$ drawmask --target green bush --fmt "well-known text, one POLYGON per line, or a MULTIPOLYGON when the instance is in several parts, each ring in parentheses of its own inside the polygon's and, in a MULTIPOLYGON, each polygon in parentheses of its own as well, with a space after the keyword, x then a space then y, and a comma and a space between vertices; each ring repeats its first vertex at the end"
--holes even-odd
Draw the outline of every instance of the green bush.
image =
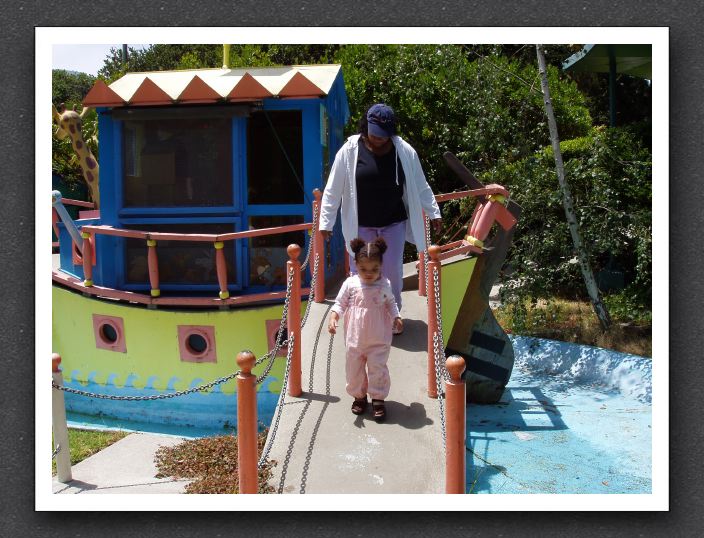
MULTIPOLYGON (((651 309, 651 268, 652 262, 651 239, 651 151, 641 139, 642 126, 609 129, 596 127, 588 136, 561 142, 566 180, 570 188, 582 239, 588 250, 591 267, 598 278, 601 271, 612 271, 623 275, 625 289, 618 292, 606 303, 615 307, 614 317, 643 318, 651 309)), ((513 272, 511 278, 514 285, 504 287, 504 300, 547 297, 587 298, 586 290, 566 220, 551 147, 546 147, 530 157, 495 168, 481 177, 483 181, 503 184, 509 189, 512 197, 523 209, 507 260, 513 272)))

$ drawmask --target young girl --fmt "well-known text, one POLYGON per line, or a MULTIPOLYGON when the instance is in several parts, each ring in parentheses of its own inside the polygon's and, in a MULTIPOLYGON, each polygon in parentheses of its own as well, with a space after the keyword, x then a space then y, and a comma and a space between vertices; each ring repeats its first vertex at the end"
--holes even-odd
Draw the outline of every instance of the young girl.
POLYGON ((387 247, 384 239, 380 237, 370 244, 358 238, 351 241, 350 246, 355 258, 357 274, 351 276, 343 283, 331 312, 328 327, 330 333, 335 334, 340 315, 344 315, 346 351, 346 391, 353 397, 352 412, 357 415, 364 413, 368 404, 367 393, 372 397, 373 418, 378 421, 384 420, 386 414, 384 401, 390 390, 390 380, 387 364, 393 330, 400 332, 403 326, 389 281, 381 276, 382 257, 387 247))

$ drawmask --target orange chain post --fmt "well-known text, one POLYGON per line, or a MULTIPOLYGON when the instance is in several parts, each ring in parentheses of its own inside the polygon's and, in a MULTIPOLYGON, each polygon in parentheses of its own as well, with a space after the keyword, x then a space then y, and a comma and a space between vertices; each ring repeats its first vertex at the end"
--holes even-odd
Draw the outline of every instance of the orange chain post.
POLYGON ((451 380, 445 382, 446 417, 446 494, 464 494, 466 489, 466 386, 461 376, 465 368, 465 360, 461 357, 454 355, 446 359, 446 367, 450 374, 451 380))
POLYGON ((237 354, 237 364, 241 371, 236 377, 237 383, 237 428, 238 462, 239 494, 256 494, 258 490, 257 447, 257 419, 256 396, 256 376, 251 373, 253 367, 255 363, 255 356, 251 351, 245 350, 237 354))
POLYGON ((436 245, 431 245, 428 250, 430 260, 427 268, 429 276, 428 281, 428 324, 427 341, 428 359, 427 363, 428 375, 428 396, 431 398, 438 398, 437 391, 435 365, 434 340, 433 337, 436 332, 442 337, 437 322, 437 311, 435 298, 436 294, 440 295, 440 272, 441 262, 439 261, 440 247, 436 245), (438 287, 436 291, 434 279, 435 269, 437 269, 438 277, 438 287))
POLYGON ((298 259, 302 248, 296 244, 292 244, 288 246, 287 251, 290 259, 287 263, 287 276, 293 269, 293 277, 290 296, 287 323, 287 328, 289 341, 293 335, 293 347, 291 358, 288 387, 288 394, 293 397, 297 397, 301 395, 302 391, 301 380, 301 340, 300 336, 301 316, 301 278, 300 263, 298 259))
MULTIPOLYGON (((59 482, 66 483, 72 480, 68 433, 66 418, 65 400, 63 391, 58 389, 52 389, 52 425, 54 441, 54 445, 59 447, 56 459, 57 478, 59 482)), ((61 356, 55 352, 52 356, 52 375, 53 383, 60 387, 63 387, 63 377, 59 366, 61 362, 61 356)))
POLYGON ((325 243, 322 232, 319 227, 322 193, 318 188, 313 191, 314 198, 313 205, 313 214, 316 218, 316 222, 314 223, 315 233, 311 239, 313 242, 312 258, 309 262, 310 273, 312 279, 315 269, 315 259, 318 258, 318 273, 314 291, 313 289, 315 303, 321 303, 325 301, 325 243))

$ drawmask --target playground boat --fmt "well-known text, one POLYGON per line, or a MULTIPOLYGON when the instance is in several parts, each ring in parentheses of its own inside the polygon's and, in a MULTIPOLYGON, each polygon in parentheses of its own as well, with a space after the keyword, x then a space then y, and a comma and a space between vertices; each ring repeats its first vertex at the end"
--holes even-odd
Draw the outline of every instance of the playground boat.
MULTIPOLYGON (((305 314, 308 301, 322 302, 346 274, 346 254, 339 223, 330 242, 324 243, 317 227, 319 200, 334 156, 341 146, 349 112, 341 68, 338 64, 239 69, 205 69, 127 74, 109 85, 99 80, 83 99, 84 109, 95 108, 98 117, 99 163, 81 137, 81 113, 54 109, 58 136, 69 136, 79 158, 93 204, 65 199, 56 190, 53 195, 53 222, 59 249, 52 273, 52 350, 60 356, 69 418, 124 426, 129 423, 213 432, 235 427, 235 359, 239 351, 249 349, 259 359, 253 373, 261 377, 257 401, 259 421, 268 426, 283 383, 292 320, 287 311, 305 314), (67 215, 65 205, 81 206, 76 220, 67 215), (291 283, 289 267, 296 267, 297 281, 291 283)), ((478 203, 464 239, 441 247, 443 336, 447 352, 467 358, 466 378, 472 397, 485 402, 498 401, 511 374, 513 355, 512 343, 494 319, 488 304, 489 292, 503 262, 520 210, 500 185, 484 186, 450 153, 445 160, 469 190, 437 196, 438 202, 471 195, 478 203), (488 240, 494 222, 499 223, 488 240)), ((427 252, 422 254, 415 273, 421 294, 426 286, 427 252)))

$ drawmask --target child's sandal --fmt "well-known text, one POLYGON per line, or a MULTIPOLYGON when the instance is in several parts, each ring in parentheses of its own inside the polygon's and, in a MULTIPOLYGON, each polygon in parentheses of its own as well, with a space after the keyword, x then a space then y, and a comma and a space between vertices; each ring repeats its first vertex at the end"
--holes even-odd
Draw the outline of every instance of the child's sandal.
POLYGON ((364 413, 366 409, 368 402, 366 396, 365 398, 355 399, 352 404, 351 410, 354 415, 360 415, 364 413))
POLYGON ((373 413, 373 417, 378 423, 386 419, 386 413, 385 404, 384 400, 379 400, 373 399, 372 402, 373 413))

